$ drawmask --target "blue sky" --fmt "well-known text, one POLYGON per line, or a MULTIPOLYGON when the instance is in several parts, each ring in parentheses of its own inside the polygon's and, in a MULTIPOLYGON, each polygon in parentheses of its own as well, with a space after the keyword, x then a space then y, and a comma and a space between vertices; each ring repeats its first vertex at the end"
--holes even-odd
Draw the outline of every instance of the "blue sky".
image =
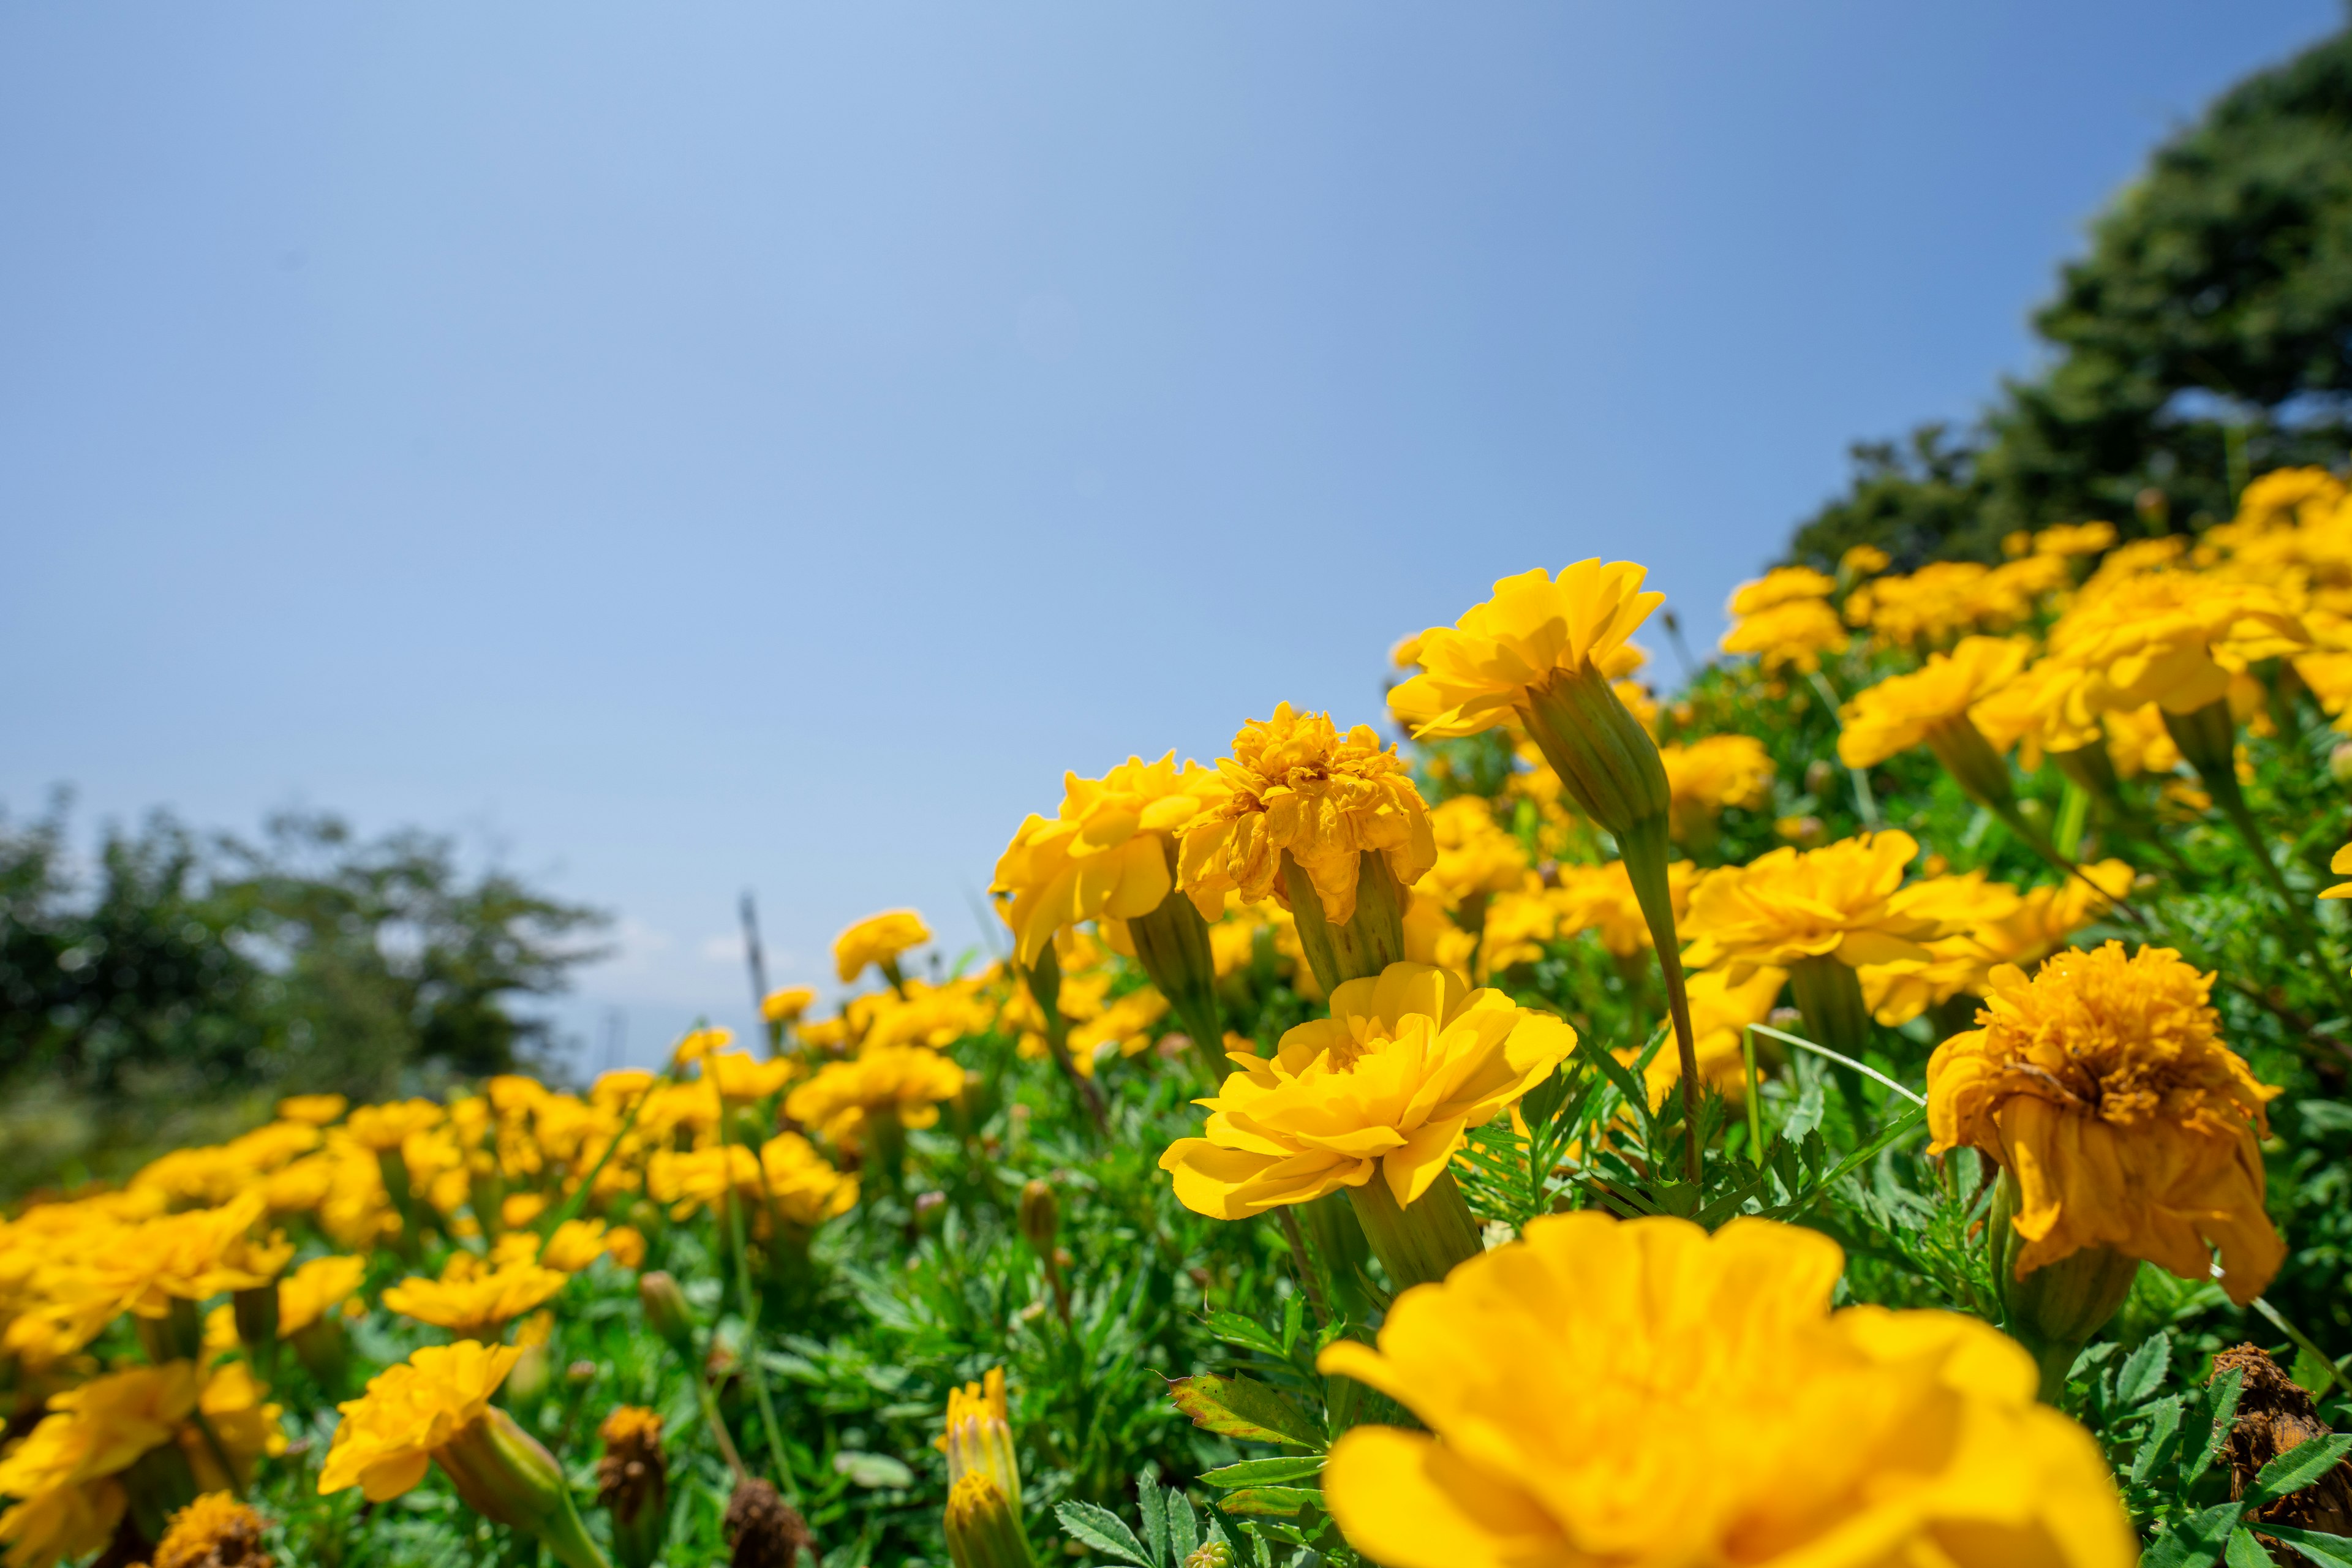
POLYGON ((1704 640, 1726 596, 1843 478, 1847 442, 1969 412, 2035 354, 2023 321, 2093 213, 2214 91, 2336 25, 2327 0, 2231 5, 1232 4, 951 6, 861 5, 0 5, 0 804, 20 816, 70 783, 86 823, 162 806, 243 831, 290 803, 436 828, 617 918, 618 952, 562 1011, 584 1034, 617 1009, 637 1058, 698 1014, 747 1015, 733 900, 759 890, 775 978, 830 984, 825 944, 853 917, 913 903, 954 947, 979 939, 971 900, 1020 816, 1131 752, 1214 757, 1237 724, 1284 700, 1374 720, 1388 645, 1469 605, 1496 575, 1592 555, 1641 560, 1704 640))

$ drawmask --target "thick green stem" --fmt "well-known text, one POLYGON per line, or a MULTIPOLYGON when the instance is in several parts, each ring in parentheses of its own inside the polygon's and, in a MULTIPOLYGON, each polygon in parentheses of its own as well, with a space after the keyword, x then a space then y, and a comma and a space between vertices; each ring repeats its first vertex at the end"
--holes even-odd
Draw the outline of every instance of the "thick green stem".
POLYGON ((1479 1229, 1450 1171, 1444 1172, 1409 1208, 1399 1205, 1381 1171, 1376 1170, 1370 1182, 1346 1190, 1371 1249, 1387 1271, 1399 1295, 1416 1285, 1442 1281, 1455 1266, 1484 1250, 1479 1229))
POLYGON ((758 1351, 759 1300, 751 1284, 741 1205, 737 1194, 730 1191, 723 1200, 739 1287, 739 1308, 745 1324, 744 1368, 750 1379, 772 1454, 772 1468, 785 1500, 798 1506, 799 1497, 791 1475, 788 1458, 758 1351))
POLYGON ((1316 978, 1328 994, 1349 980, 1377 977, 1389 965, 1404 957, 1402 917, 1404 896, 1382 852, 1364 851, 1360 856, 1355 908, 1347 922, 1332 923, 1308 875, 1286 850, 1282 854, 1281 873, 1301 944, 1316 978))
POLYGON ((1685 1120, 1685 1174, 1691 1182, 1702 1179, 1703 1153, 1699 1140, 1701 1096, 1693 1028, 1672 903, 1666 856, 1666 819, 1662 814, 1636 823, 1619 843, 1631 882, 1649 929, 1666 990, 1668 1008, 1675 1036, 1685 1120))

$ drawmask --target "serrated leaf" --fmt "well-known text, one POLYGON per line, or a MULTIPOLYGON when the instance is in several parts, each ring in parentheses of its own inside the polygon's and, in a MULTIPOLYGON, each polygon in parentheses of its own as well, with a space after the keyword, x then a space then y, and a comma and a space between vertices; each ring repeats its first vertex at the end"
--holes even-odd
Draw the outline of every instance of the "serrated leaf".
POLYGON ((1181 1490, 1171 1488, 1165 1492, 1170 1530, 1170 1562, 1172 1568, 1180 1568, 1194 1552, 1201 1543, 1199 1522, 1189 1500, 1181 1490))
POLYGON ((2168 1333, 2159 1331, 2147 1339, 2126 1361, 2117 1377, 2116 1397, 2126 1409, 2143 1404, 2156 1393, 2169 1370, 2170 1347, 2168 1333))
POLYGON ((1642 1116, 1645 1127, 1649 1124, 1647 1096, 1624 1066, 1617 1061, 1613 1054, 1599 1047, 1594 1039, 1588 1037, 1579 1042, 1575 1056, 1601 1073, 1616 1090, 1622 1100, 1642 1116))
POLYGON ((1219 1508, 1228 1514, 1280 1517, 1295 1517, 1309 1504, 1320 1504, 1321 1493, 1314 1489, 1286 1487, 1255 1487, 1234 1491, 1219 1500, 1219 1508))
POLYGON ((1137 1485, 1142 1543, 1150 1555, 1154 1568, 1165 1568, 1169 1559, 1169 1526, 1166 1503, 1167 1495, 1149 1474, 1138 1478, 1137 1485))
POLYGON ((2183 1416, 2183 1404, 2179 1395, 2166 1395, 2148 1407, 2151 1413, 2150 1426, 2134 1458, 2129 1478, 2136 1485, 2147 1486, 2156 1468, 2168 1456, 2179 1435, 2183 1416))
POLYGON ((1270 1387, 1246 1377, 1203 1374, 1170 1382, 1171 1399, 1199 1426, 1221 1435, 1264 1442, 1295 1445, 1321 1450, 1327 1444, 1320 1427, 1286 1397, 1270 1387))
POLYGON ((1219 1310, 1207 1313, 1204 1323, 1211 1336, 1223 1342, 1238 1345, 1278 1357, 1283 1354, 1281 1346, 1263 1326, 1245 1317, 1231 1311, 1219 1310))
POLYGON ((1274 1485, 1302 1479, 1320 1472, 1326 1461, 1320 1454, 1244 1461, 1207 1471, 1199 1478, 1203 1484, 1222 1489, 1255 1485, 1274 1485))
POLYGON ((1096 1505, 1076 1501, 1066 1501, 1057 1505, 1056 1513, 1065 1531, 1083 1543, 1143 1568, 1155 1567, 1131 1530, 1113 1513, 1096 1505))
POLYGON ((2265 1522, 2261 1527, 2263 1531, 2294 1549, 2308 1561, 2324 1568, 2352 1568, 2352 1537, 2265 1522))
POLYGON ((2242 1511, 2242 1503, 2230 1502, 2208 1509, 2176 1523, 2141 1555, 2140 1568, 2210 1568, 2219 1562, 2242 1511))
POLYGON ((2210 1466, 2233 1426, 2237 1405, 2242 1394, 2243 1374, 2242 1369, 2232 1367, 2210 1385, 2209 1404, 2213 1413, 2212 1426, 2192 1465, 2185 1455, 2180 1478, 2183 1488, 2190 1484, 2210 1466))
POLYGON ((2268 1552, 2255 1538, 2251 1531, 2241 1525, 2232 1531, 2227 1542, 2223 1560, 2226 1568, 2276 1568, 2275 1563, 2268 1552))
POLYGON ((2352 1436, 2328 1434, 2312 1438, 2266 1463, 2257 1474, 2249 1499, 2250 1505, 2259 1507, 2306 1488, 2334 1468, 2352 1448, 2352 1436))

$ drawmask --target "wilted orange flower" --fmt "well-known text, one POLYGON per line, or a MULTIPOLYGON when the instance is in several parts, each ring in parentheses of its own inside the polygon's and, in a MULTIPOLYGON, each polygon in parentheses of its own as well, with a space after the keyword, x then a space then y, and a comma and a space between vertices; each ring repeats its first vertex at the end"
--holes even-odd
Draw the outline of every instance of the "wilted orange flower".
POLYGON ((832 945, 839 979, 845 984, 854 982, 869 965, 894 966, 901 953, 931 941, 931 932, 918 913, 910 910, 893 910, 871 916, 845 929, 832 945))
POLYGON ((1467 1128, 1485 1124, 1552 1071, 1576 1046, 1576 1032, 1560 1019, 1519 1007, 1497 990, 1470 991, 1458 975, 1430 966, 1399 962, 1379 975, 1345 982, 1331 994, 1331 1016, 1287 1031, 1271 1059, 1233 1052, 1240 1070, 1226 1079, 1217 1096, 1198 1102, 1212 1110, 1202 1137, 1177 1140, 1159 1163, 1173 1173, 1177 1198, 1197 1213, 1234 1220, 1381 1178, 1402 1207, 1417 1202, 1465 1142, 1467 1128))
POLYGON ((1296 712, 1284 702, 1268 721, 1246 722, 1234 738, 1234 755, 1218 763, 1223 798, 1182 834, 1177 879, 1206 920, 1219 917, 1229 893, 1253 902, 1271 896, 1286 910, 1291 902, 1280 868, 1286 853, 1309 879, 1329 922, 1343 925, 1354 913, 1361 853, 1380 853, 1400 886, 1411 886, 1434 863, 1436 848, 1428 816, 1404 761, 1363 724, 1341 735, 1327 714, 1296 712))
POLYGON ((2201 1281, 2218 1250, 2224 1290, 2242 1307, 2267 1286, 2284 1258, 2284 1246, 2264 1211, 2263 1106, 2273 1095, 2219 1038, 2219 1016, 2206 1001, 2210 984, 2170 950, 2147 947, 2131 955, 2113 941, 2094 951, 2054 954, 2032 980, 2012 965, 1995 970, 1978 1029, 1953 1037, 1937 1048, 1928 1067, 1928 1115, 1937 1152, 1968 1143, 1999 1162, 2019 1183, 2017 1279, 2086 1247, 2105 1247, 2201 1281))
POLYGON ((1643 656, 1625 641, 1664 599, 1663 594, 1641 591, 1645 570, 1633 563, 1602 563, 1595 558, 1563 568, 1556 578, 1539 569, 1496 582, 1492 597, 1465 612, 1452 627, 1433 627, 1423 633, 1417 657, 1425 672, 1391 689, 1390 706, 1419 739, 1465 737, 1492 728, 1528 700, 1528 691, 1560 674, 1589 668, 1612 679, 1639 666, 1643 656))
POLYGON ((173 1515, 153 1555, 153 1568, 221 1568, 225 1564, 236 1564, 243 1568, 272 1568, 272 1561, 263 1549, 264 1522, 258 1513, 226 1490, 205 1492, 173 1515))
POLYGON ((2037 1368, 2025 1351, 1985 1324, 1953 1312, 1829 1307, 1844 1263, 1838 1246, 1820 1234, 1757 1218, 1736 1218, 1714 1234, 1668 1216, 1621 1222, 1590 1210, 1533 1220, 1523 1243, 1494 1249, 1397 1300, 1373 1346, 1343 1338, 1323 1350, 1319 1368, 1381 1391, 1412 1411, 1427 1430, 1358 1426, 1335 1443, 1323 1479, 1329 1511, 1353 1546, 1393 1568, 1677 1568, 1737 1563, 1760 1568, 2129 1568, 2138 1551, 2105 1458, 2080 1426, 2036 1401, 2037 1368))
POLYGON ((1219 775, 1192 762, 1177 766, 1172 751, 1153 763, 1133 756, 1097 781, 1066 773, 1064 797, 1054 820, 1033 814, 1024 820, 997 863, 991 891, 1012 900, 1004 916, 1015 936, 1015 961, 1025 968, 1034 964, 1056 931, 1076 922, 1106 918, 1123 921, 1140 918, 1157 909, 1173 887, 1173 845, 1184 830, 1222 801, 1219 775))

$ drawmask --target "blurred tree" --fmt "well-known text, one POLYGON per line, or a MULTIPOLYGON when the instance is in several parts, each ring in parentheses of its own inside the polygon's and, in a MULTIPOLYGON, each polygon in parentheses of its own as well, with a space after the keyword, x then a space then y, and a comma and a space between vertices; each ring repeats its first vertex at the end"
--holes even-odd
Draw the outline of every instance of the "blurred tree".
POLYGON ((41 1081, 112 1098, 145 1093, 220 1095, 268 1085, 382 1096, 418 1075, 474 1077, 547 1062, 549 1026, 513 1010, 515 1001, 561 991, 572 968, 597 953, 579 940, 603 922, 597 911, 549 899, 502 870, 468 876, 448 840, 409 830, 364 844, 334 816, 289 814, 272 819, 259 846, 223 837, 204 842, 161 813, 134 835, 110 828, 86 882, 71 870, 62 800, 42 819, 18 828, 0 818, 0 1079, 41 1081))
POLYGON ((2340 463, 2352 433, 2352 30, 2234 86, 2194 125, 2156 151, 2149 168, 2093 226, 2090 254, 2063 268, 2058 297, 2035 314, 2034 328, 2056 353, 2040 375, 2007 382, 1978 429, 1957 442, 1925 426, 1899 456, 1891 445, 1857 446, 1852 489, 1799 528, 1791 552, 1826 565, 1853 542, 1875 542, 1906 566, 1934 556, 1996 557, 2007 531, 2096 517, 2160 531, 2226 517, 2247 474, 2289 462, 2340 463))

